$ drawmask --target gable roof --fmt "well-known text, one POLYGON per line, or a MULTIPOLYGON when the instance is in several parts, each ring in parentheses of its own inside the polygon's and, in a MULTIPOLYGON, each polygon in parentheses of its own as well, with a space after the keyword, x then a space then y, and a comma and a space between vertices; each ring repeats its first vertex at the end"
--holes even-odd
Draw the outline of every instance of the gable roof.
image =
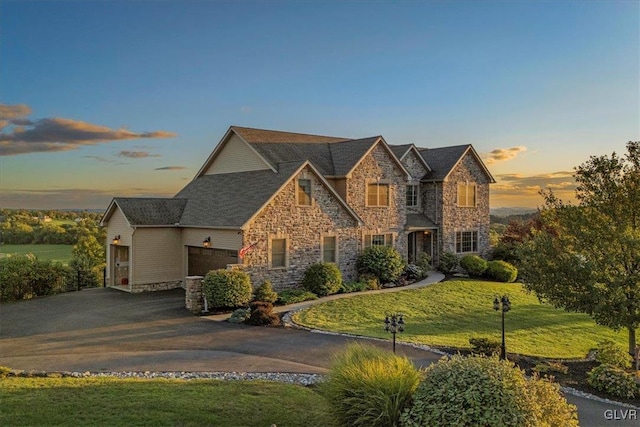
POLYGON ((309 166, 313 172, 357 222, 361 222, 360 218, 340 197, 308 160, 296 162, 281 162, 277 173, 267 170, 205 175, 196 178, 178 193, 175 198, 187 200, 180 222, 180 226, 240 229, 263 209, 279 191, 297 175, 305 166, 309 166), (241 193, 242 189, 251 189, 245 194, 241 193))
POLYGON ((425 148, 419 148, 418 150, 426 162, 431 167, 431 172, 427 173, 423 179, 430 181, 444 181, 452 171, 459 163, 468 152, 473 156, 481 167, 491 183, 495 183, 495 180, 486 167, 475 150, 470 144, 462 145, 429 149, 425 148))
POLYGON ((417 147, 413 144, 405 144, 403 145, 391 145, 389 146, 392 151, 401 162, 409 153, 413 151, 421 162, 425 167, 428 172, 432 170, 428 163, 427 163, 417 147))
POLYGON ((101 225, 107 222, 117 207, 119 208, 131 226, 177 226, 183 213, 188 200, 181 198, 147 198, 115 197, 105 212, 101 221, 101 225))
POLYGON ((343 141, 351 139, 352 138, 347 138, 326 136, 280 131, 259 129, 236 126, 231 126, 229 130, 232 130, 241 137, 248 143, 289 143, 293 142, 298 143, 325 143, 343 141))

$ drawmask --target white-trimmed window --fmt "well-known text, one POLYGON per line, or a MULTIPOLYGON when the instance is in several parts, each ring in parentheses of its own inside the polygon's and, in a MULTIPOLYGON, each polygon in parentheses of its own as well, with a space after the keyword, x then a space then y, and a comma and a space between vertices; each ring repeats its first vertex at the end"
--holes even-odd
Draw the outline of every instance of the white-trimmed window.
POLYGON ((372 207, 385 207, 389 206, 389 183, 383 183, 373 182, 367 184, 367 193, 366 202, 367 206, 372 207))
POLYGON ((270 242, 270 268, 274 269, 279 268, 286 268, 288 260, 287 245, 287 238, 272 238, 270 242))
POLYGON ((364 236, 364 248, 367 248, 371 246, 393 246, 393 233, 386 233, 382 234, 370 234, 364 236))
POLYGON ((418 189, 418 185, 414 184, 410 184, 406 185, 406 206, 409 207, 415 207, 419 206, 418 203, 418 189))
POLYGON ((337 263, 338 255, 337 240, 337 236, 323 236, 321 242, 322 261, 325 262, 337 263))
POLYGON ((456 253, 471 253, 478 252, 478 231, 457 231, 456 234, 456 253))
POLYGON ((297 202, 299 206, 312 206, 311 187, 311 179, 301 179, 303 178, 297 180, 297 202))
POLYGON ((466 183, 458 183, 457 190, 457 205, 460 207, 476 207, 476 184, 474 183, 464 182, 466 183))

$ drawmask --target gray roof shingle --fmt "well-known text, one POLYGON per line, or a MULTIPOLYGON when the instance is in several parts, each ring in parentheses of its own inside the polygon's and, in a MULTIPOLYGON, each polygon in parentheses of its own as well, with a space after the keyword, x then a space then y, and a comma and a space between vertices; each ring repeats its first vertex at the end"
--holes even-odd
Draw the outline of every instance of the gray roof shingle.
POLYGON ((118 205, 129 222, 133 226, 173 226, 180 222, 180 218, 187 203, 187 200, 183 198, 139 198, 117 197, 113 200, 118 205))
POLYGON ((181 190, 175 197, 188 199, 180 222, 182 226, 220 227, 229 228, 239 228, 247 222, 276 192, 304 162, 285 162, 279 165, 279 173, 275 173, 270 170, 255 171, 208 175, 198 177, 181 190))
POLYGON ((471 145, 468 144, 464 145, 429 149, 423 148, 418 149, 424 159, 431 169, 431 172, 427 173, 423 179, 427 180, 442 181, 448 175, 459 160, 471 145))
POLYGON ((231 126, 230 128, 243 138, 247 143, 325 143, 349 140, 351 138, 346 138, 325 136, 279 131, 259 129, 249 128, 237 126, 231 126))

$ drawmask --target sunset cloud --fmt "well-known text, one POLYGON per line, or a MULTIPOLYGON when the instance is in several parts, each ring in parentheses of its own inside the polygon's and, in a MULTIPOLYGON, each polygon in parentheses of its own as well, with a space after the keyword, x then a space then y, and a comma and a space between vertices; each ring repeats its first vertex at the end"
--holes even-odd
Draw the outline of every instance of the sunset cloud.
POLYGON ((489 153, 484 155, 483 158, 486 164, 494 164, 498 162, 510 160, 514 158, 519 154, 527 151, 527 147, 523 146, 515 146, 517 147, 505 148, 499 148, 494 150, 489 153))
POLYGON ((175 137, 176 133, 164 131, 142 132, 134 132, 124 128, 114 129, 81 121, 62 118, 46 118, 33 121, 25 117, 32 111, 25 105, 8 105, 0 104, 0 124, 5 123, 0 129, 3 130, 7 125, 12 125, 8 132, 0 132, 0 156, 25 154, 39 152, 54 152, 75 150, 82 146, 116 141, 149 138, 166 138, 175 137))
POLYGON ((572 200, 575 192, 576 184, 573 178, 573 172, 567 171, 560 171, 558 172, 532 175, 512 174, 503 174, 495 176, 497 183, 491 186, 491 200, 492 206, 522 206, 535 207, 543 204, 543 197, 539 194, 541 190, 552 190, 560 198, 567 201, 572 200))
POLYGON ((164 166, 166 167, 162 167, 154 169, 155 170, 168 170, 172 171, 177 170, 183 170, 187 169, 186 167, 182 166, 164 166))
POLYGON ((12 208, 39 209, 51 209, 74 208, 78 209, 93 208, 105 209, 114 196, 139 197, 172 197, 175 192, 161 192, 147 188, 113 189, 105 190, 89 189, 65 188, 63 189, 42 190, 40 189, 27 189, 5 190, 0 193, 0 197, 3 202, 3 207, 12 208))
POLYGON ((161 155, 156 154, 152 154, 148 152, 144 151, 127 151, 123 150, 118 153, 118 157, 130 158, 135 159, 153 157, 161 157, 161 155))

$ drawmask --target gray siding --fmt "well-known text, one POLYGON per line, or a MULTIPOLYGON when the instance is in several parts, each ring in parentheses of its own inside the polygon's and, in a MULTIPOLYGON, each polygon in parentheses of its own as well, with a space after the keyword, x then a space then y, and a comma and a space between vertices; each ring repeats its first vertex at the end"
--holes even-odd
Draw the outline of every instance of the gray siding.
POLYGON ((236 134, 232 134, 216 157, 214 161, 204 172, 205 175, 249 171, 269 169, 269 166, 236 134))

